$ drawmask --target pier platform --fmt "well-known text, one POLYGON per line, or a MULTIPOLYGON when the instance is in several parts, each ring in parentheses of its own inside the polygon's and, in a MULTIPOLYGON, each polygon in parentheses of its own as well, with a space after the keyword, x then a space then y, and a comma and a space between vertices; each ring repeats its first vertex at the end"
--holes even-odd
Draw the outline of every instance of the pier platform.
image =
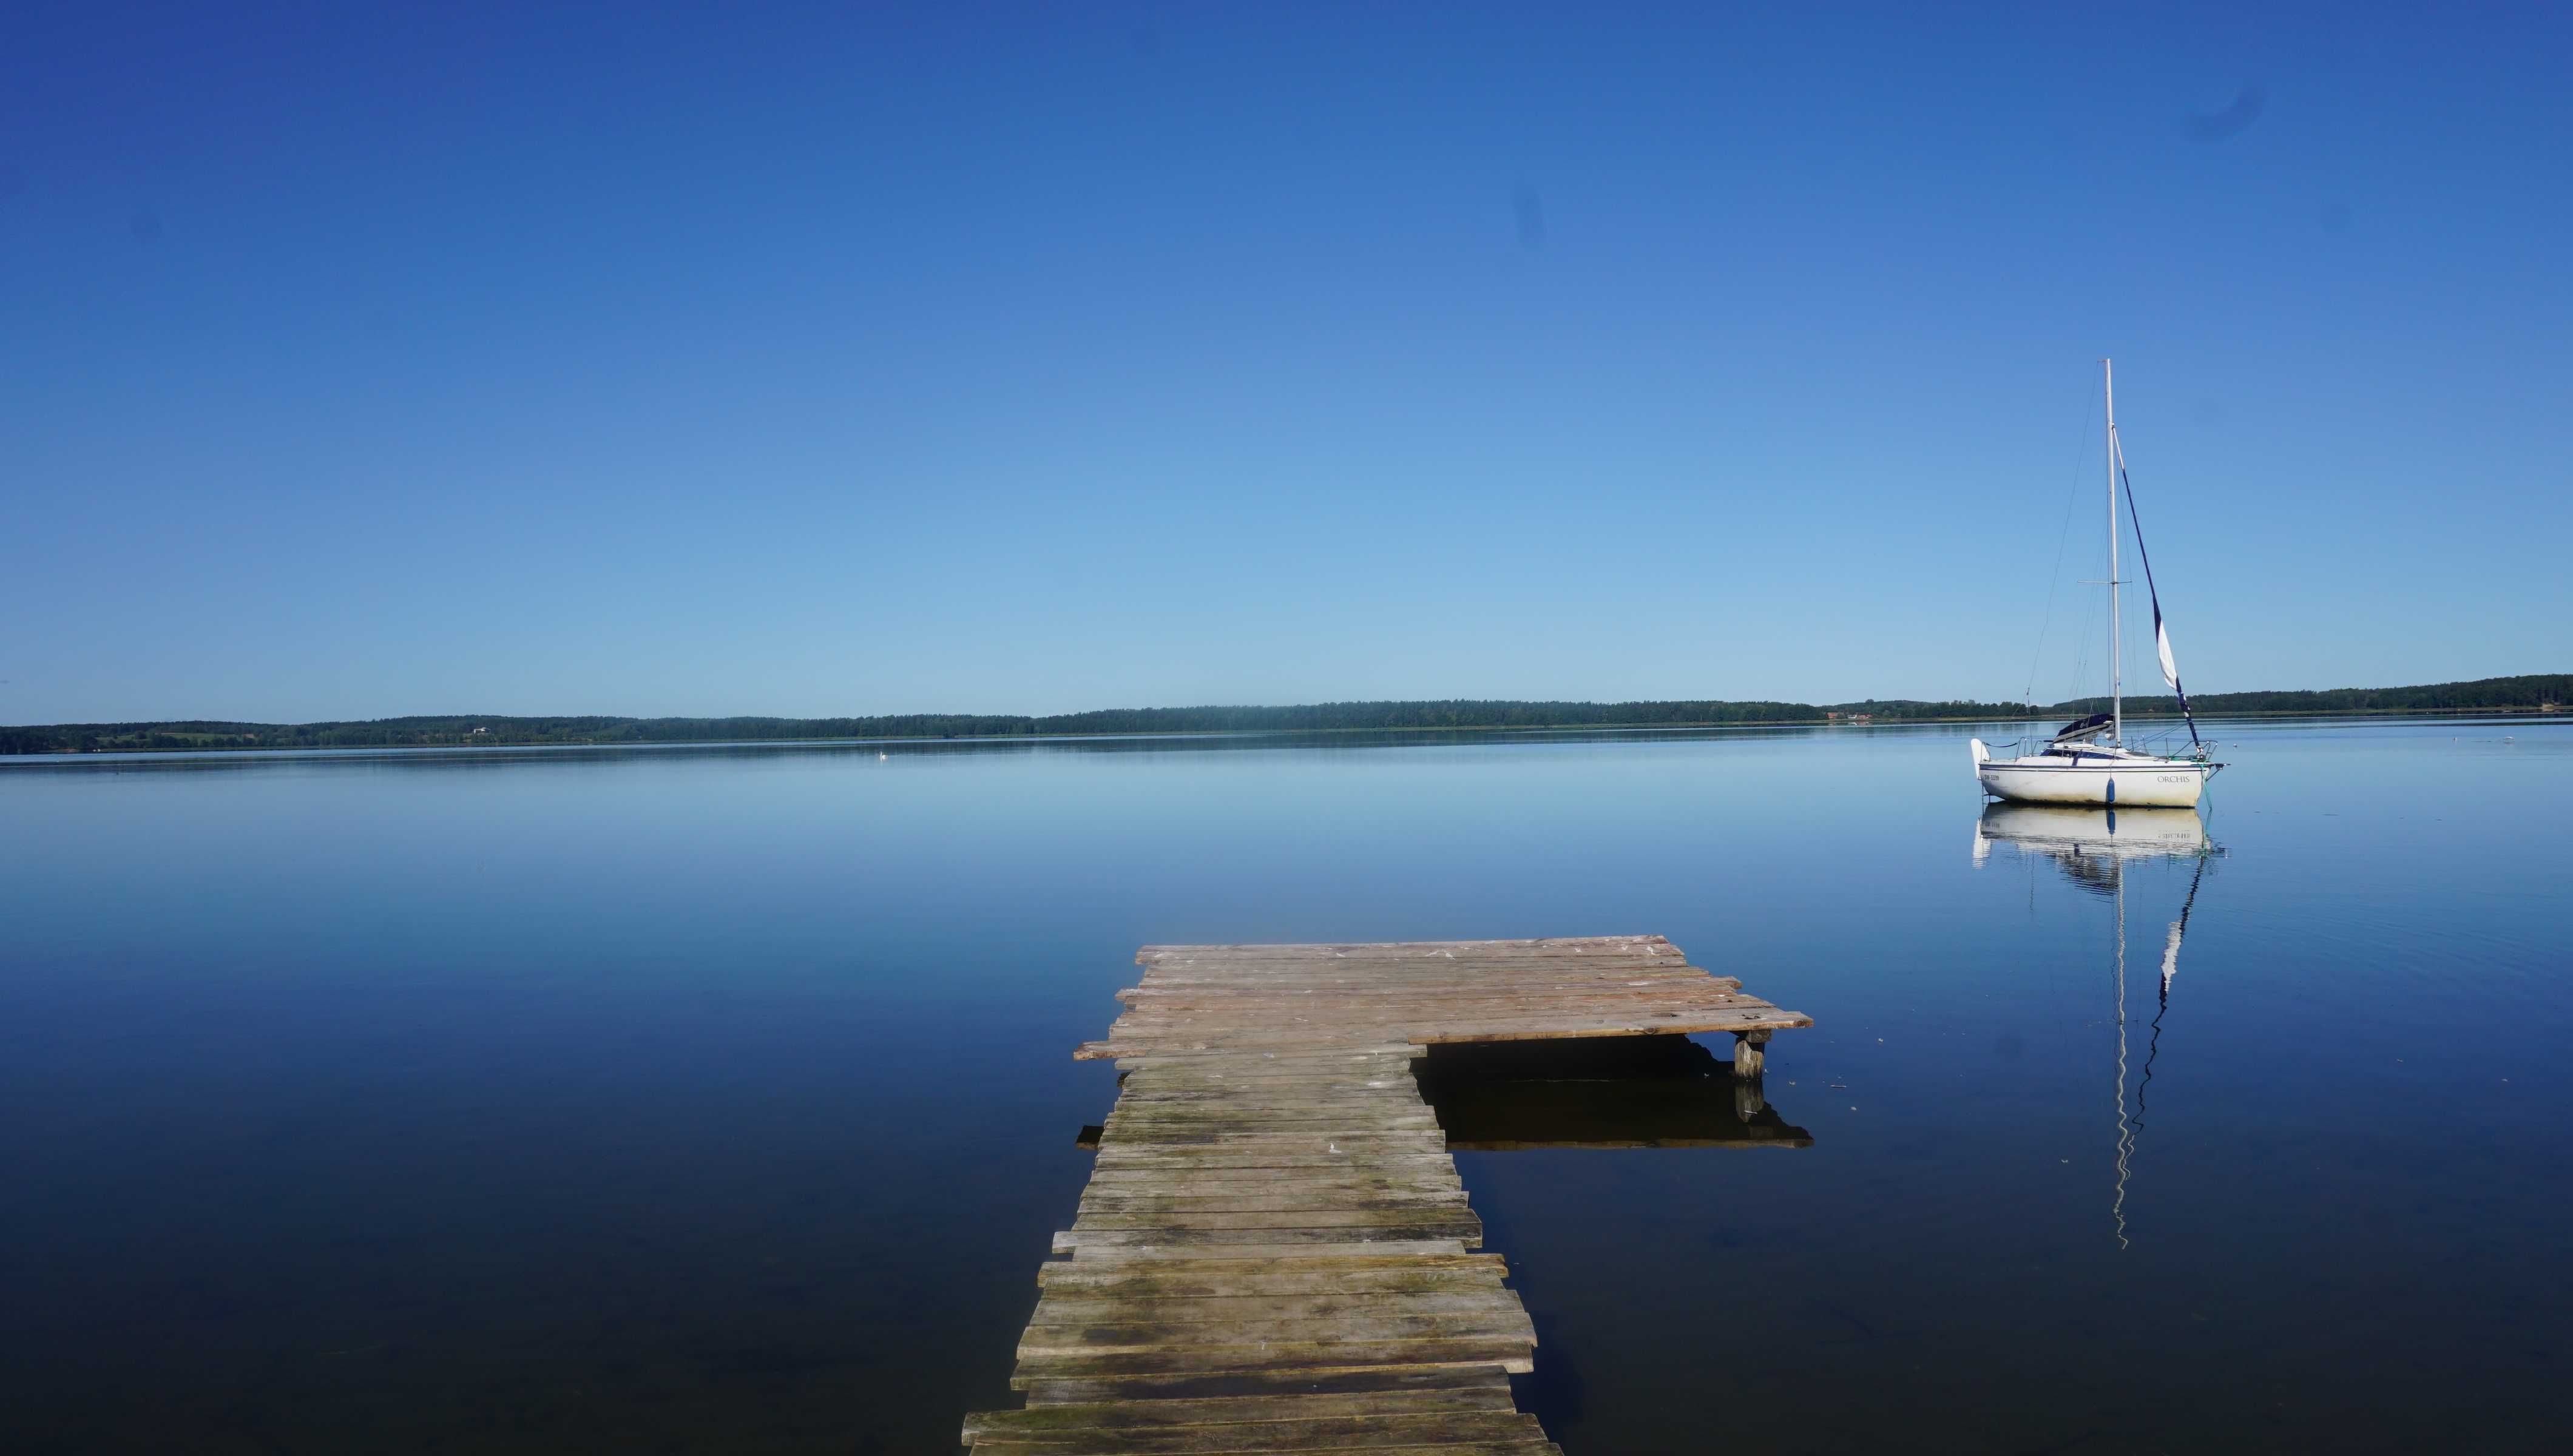
POLYGON ((1440 1126, 1411 1074, 1414 1060, 1437 1044, 1723 1032, 1735 1036, 1734 1076, 1755 1084, 1770 1033, 1812 1024, 1696 967, 1661 936, 1526 941, 1299 946, 1146 947, 1137 957, 1146 972, 1106 1039, 1081 1046, 1077 1057, 1115 1060, 1124 1075, 1077 1215, 1039 1271, 1040 1300, 1020 1343, 1014 1380, 1028 1406, 968 1416, 964 1444, 990 1456, 1290 1452, 1359 1446, 1374 1456, 1525 1456, 1556 1451, 1534 1417, 1517 1411, 1507 1376, 1532 1370, 1535 1330, 1469 1205, 1440 1126))

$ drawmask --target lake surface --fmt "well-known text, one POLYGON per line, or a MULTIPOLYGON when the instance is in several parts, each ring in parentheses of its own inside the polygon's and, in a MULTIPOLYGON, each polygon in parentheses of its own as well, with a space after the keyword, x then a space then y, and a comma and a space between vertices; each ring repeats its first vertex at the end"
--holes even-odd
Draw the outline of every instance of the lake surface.
MULTIPOLYGON (((964 1410, 1016 1403, 1006 1381, 1051 1230, 1068 1225, 1115 1074, 1069 1054, 1111 1022, 1138 945, 1664 933, 1704 966, 1818 1022, 1773 1042, 1764 1114, 1811 1145, 1592 1147, 1548 1117, 1543 1086, 1477 1110, 1458 1165, 1543 1341, 1520 1393, 1572 1456, 1693 1450, 1720 1441, 1773 1451, 2541 1450, 2573 1419, 2572 1080, 2573 724, 2526 721, 2214 724, 2231 767, 2173 853, 1987 828, 1961 728, 287 756, 0 763, 0 1447, 13 1452, 952 1452, 964 1410)), ((1565 1116, 1627 1116, 1566 1082, 1565 1116)))

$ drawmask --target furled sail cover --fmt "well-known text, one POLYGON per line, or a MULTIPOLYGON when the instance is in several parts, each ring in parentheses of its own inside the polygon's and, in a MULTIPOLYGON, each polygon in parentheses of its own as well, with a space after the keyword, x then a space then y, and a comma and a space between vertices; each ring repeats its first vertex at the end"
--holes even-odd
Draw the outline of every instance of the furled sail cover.
POLYGON ((2110 730, 2114 723, 2113 715, 2106 713, 2097 713, 2077 720, 2057 732, 2052 741, 2056 745, 2065 745, 2086 741, 2110 730))
POLYGON ((2156 640, 2160 670, 2165 683, 2175 691, 2179 689, 2179 678, 2166 629, 2156 602, 2154 611, 2156 640))

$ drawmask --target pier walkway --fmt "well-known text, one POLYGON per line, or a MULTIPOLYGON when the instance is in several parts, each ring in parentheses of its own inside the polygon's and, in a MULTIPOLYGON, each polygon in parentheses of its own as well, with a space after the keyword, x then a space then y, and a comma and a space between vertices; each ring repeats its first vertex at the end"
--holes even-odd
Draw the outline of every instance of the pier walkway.
POLYGON ((1506 1375, 1531 1370, 1536 1335, 1497 1254, 1478 1252, 1482 1231, 1410 1064, 1434 1044, 1719 1032, 1736 1035, 1736 1076, 1756 1078, 1770 1032, 1812 1024, 1697 968, 1660 936, 1557 940, 1317 946, 1148 947, 1137 956, 1146 973, 1105 1040, 1080 1047, 1081 1059, 1115 1059, 1125 1075, 1076 1217, 1040 1270, 1041 1299, 1020 1343, 1014 1380, 1028 1407, 968 1416, 963 1441, 981 1456, 1286 1452, 1363 1447, 1373 1456, 1532 1456, 1558 1450, 1514 1403, 1506 1375))

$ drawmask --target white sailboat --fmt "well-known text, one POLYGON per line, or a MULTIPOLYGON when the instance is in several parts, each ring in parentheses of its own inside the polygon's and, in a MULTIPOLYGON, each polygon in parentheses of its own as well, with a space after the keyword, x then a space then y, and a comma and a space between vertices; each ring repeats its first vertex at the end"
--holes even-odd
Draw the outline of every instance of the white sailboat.
POLYGON ((2129 515, 2137 517, 2114 414, 2114 381, 2109 361, 2103 361, 2107 418, 2108 530, 2111 711, 2082 718, 2058 731, 2041 752, 2012 758, 1995 758, 1981 738, 1971 740, 1971 753, 1979 782, 1986 793, 2000 799, 2030 803, 2188 808, 2197 804, 2207 781, 2220 770, 2197 735, 2164 626, 2138 517, 2137 546, 2152 599, 2157 656, 2164 681, 2176 693, 2193 745, 2185 755, 2163 756, 2132 750, 2125 745, 2121 648, 2118 508, 2121 485, 2125 484, 2129 515))

